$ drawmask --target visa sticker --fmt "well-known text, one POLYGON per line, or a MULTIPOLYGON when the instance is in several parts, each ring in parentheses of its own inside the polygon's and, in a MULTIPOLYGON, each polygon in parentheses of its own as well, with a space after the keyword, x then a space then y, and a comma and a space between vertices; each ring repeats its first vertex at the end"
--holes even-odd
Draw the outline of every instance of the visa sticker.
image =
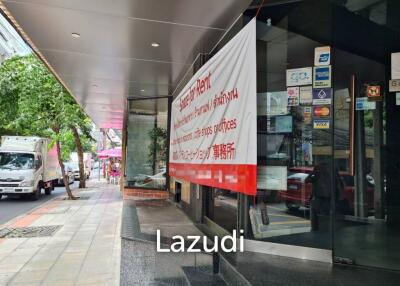
POLYGON ((328 119, 315 119, 313 123, 313 128, 316 129, 329 129, 330 127, 330 120, 328 119))

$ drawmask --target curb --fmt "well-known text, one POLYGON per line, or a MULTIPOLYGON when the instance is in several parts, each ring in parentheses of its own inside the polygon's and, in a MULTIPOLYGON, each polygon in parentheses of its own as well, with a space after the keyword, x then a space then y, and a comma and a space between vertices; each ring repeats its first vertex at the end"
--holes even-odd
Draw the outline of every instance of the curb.
POLYGON ((11 225, 22 218, 43 207, 49 204, 63 195, 59 195, 61 196, 58 196, 49 200, 42 204, 22 214, 18 215, 18 216, 11 219, 5 223, 4 224, 0 224, 0 229, 3 228, 7 227, 11 225))

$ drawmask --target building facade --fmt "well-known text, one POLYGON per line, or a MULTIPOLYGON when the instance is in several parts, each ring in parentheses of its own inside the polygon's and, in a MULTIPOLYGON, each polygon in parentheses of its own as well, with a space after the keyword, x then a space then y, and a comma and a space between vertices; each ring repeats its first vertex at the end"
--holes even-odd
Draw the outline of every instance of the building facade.
MULTIPOLYGON (((198 184, 168 176, 170 114, 172 97, 129 100, 128 105, 126 152, 126 188, 154 192, 169 192, 174 201, 195 221, 212 233, 219 235, 230 233, 235 229, 244 229, 247 250, 322 261, 353 264, 400 271, 400 165, 400 128, 399 122, 400 98, 400 19, 396 14, 400 7, 399 1, 317 0, 299 1, 268 1, 257 16, 257 119, 254 123, 257 127, 257 195, 252 196, 198 184)), ((181 81, 186 81, 247 23, 256 15, 259 6, 250 6, 209 55, 200 55, 190 71, 181 81)), ((173 93, 176 98, 179 88, 173 93)))

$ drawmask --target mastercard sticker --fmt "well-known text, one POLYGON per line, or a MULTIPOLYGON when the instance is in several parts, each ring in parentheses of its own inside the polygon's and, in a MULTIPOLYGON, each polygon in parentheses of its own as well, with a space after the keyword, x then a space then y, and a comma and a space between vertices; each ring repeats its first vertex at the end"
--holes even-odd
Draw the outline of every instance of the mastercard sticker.
POLYGON ((330 106, 316 106, 314 107, 313 108, 313 117, 329 117, 331 114, 331 110, 330 106))

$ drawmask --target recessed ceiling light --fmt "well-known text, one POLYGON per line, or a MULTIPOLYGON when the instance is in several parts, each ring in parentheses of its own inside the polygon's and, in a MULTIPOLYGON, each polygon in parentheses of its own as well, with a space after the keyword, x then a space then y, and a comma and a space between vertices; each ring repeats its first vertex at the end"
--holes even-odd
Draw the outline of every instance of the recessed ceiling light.
POLYGON ((143 92, 146 90, 142 89, 139 91, 143 92))
POLYGON ((160 46, 159 43, 154 42, 150 44, 152 45, 150 46, 155 47, 159 47, 160 46))
POLYGON ((71 34, 72 38, 79 38, 82 36, 78 33, 75 33, 75 32, 71 34))

